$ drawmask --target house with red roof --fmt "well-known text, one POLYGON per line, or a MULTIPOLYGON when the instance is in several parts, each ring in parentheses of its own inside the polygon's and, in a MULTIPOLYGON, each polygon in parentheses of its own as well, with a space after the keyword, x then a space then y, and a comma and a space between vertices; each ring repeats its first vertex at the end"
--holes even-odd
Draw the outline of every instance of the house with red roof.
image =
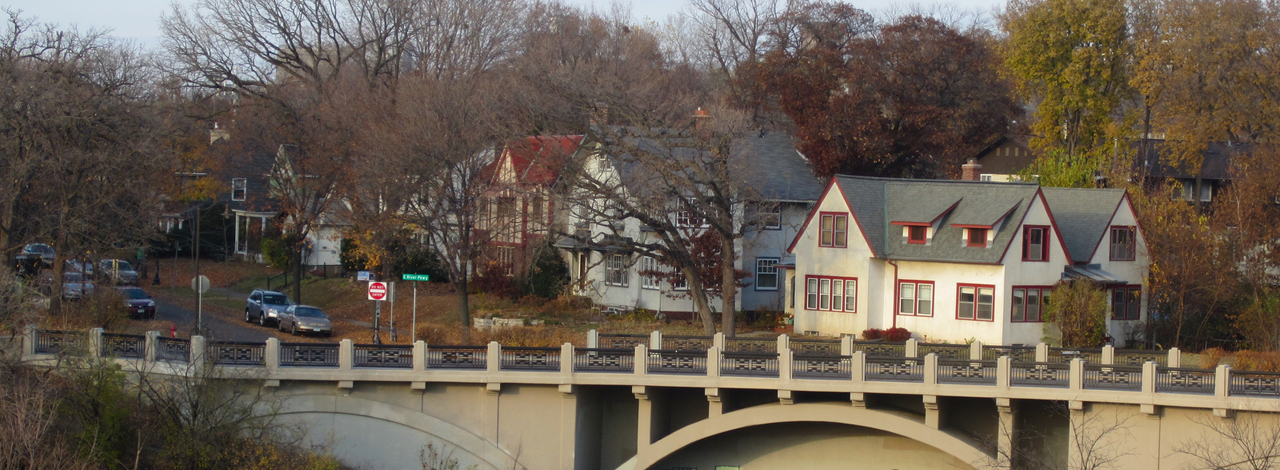
POLYGON ((551 227, 555 207, 551 195, 552 186, 559 177, 566 158, 576 152, 583 139, 583 135, 554 135, 550 136, 529 136, 508 143, 495 160, 482 170, 482 179, 489 187, 482 196, 485 208, 477 226, 477 238, 488 243, 479 266, 482 271, 497 269, 506 274, 520 273, 527 269, 536 249, 542 245, 551 227))

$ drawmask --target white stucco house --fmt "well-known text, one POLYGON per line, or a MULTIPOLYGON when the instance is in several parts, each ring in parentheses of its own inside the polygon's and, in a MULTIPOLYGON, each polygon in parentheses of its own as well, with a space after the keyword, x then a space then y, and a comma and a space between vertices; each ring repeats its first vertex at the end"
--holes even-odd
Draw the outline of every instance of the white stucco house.
MULTIPOLYGON (((769 223, 750 226, 738 245, 740 255, 737 267, 751 275, 738 292, 738 309, 750 311, 768 310, 781 311, 784 305, 783 270, 777 266, 790 262, 786 250, 822 190, 821 183, 814 177, 807 161, 795 148, 789 136, 781 133, 764 132, 737 140, 733 146, 745 149, 735 153, 751 171, 745 172, 749 183, 769 199, 768 210, 776 213, 767 216, 769 223)), ((614 220, 601 223, 573 203, 560 205, 562 212, 557 218, 564 221, 565 231, 571 235, 556 243, 569 262, 573 289, 576 294, 589 296, 598 304, 626 310, 646 309, 678 318, 695 310, 683 284, 640 274, 669 269, 652 258, 622 249, 609 241, 615 237, 627 238, 634 242, 649 242, 659 240, 654 233, 635 219, 614 220)), ((614 156, 601 153, 598 146, 585 141, 580 150, 585 156, 582 171, 590 172, 596 180, 628 181, 635 177, 635 166, 614 156)), ((687 223, 690 231, 697 232, 696 222, 683 220, 680 213, 671 213, 678 223, 687 223)), ((739 212, 747 217, 759 216, 748 207, 739 212)), ((721 303, 713 298, 712 309, 718 311, 721 303)), ((627 190, 627 184, 620 184, 621 190, 627 190)))
POLYGON ((1108 332, 1120 347, 1138 335, 1137 325, 1147 320, 1147 293, 1144 286, 1149 264, 1145 241, 1127 192, 1121 189, 1042 188, 1038 184, 939 180, 907 180, 837 175, 832 178, 789 248, 796 261, 785 276, 795 295, 788 296, 786 310, 794 315, 795 331, 829 335, 859 335, 865 329, 907 328, 916 339, 957 343, 975 339, 987 344, 1034 344, 1045 338, 1043 311, 1055 283, 1063 279, 1088 278, 1105 286, 1112 306, 1108 332))

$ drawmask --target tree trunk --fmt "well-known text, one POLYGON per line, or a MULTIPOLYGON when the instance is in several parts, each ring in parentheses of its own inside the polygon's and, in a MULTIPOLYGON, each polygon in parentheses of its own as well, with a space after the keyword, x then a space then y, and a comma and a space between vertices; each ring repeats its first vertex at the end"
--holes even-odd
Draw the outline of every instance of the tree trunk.
POLYGON ((301 293, 301 284, 303 272, 303 262, 302 257, 303 245, 300 240, 295 251, 296 255, 294 285, 294 303, 301 304, 303 303, 301 293))
POLYGON ((737 287, 735 263, 736 259, 736 253, 734 249, 734 239, 721 234, 721 294, 722 298, 721 329, 726 338, 734 338, 736 331, 736 324, 735 320, 737 287))
POLYGON ((690 294, 694 301, 695 307, 698 313, 699 317, 703 321, 704 333, 708 336, 713 336, 716 331, 714 317, 709 307, 709 301, 704 287, 701 282, 700 278, 687 268, 682 268, 684 273, 690 294))
POLYGON ((465 275, 454 276, 452 281, 457 299, 457 312, 459 321, 459 325, 464 339, 469 338, 471 327, 471 318, 469 310, 468 281, 465 275))

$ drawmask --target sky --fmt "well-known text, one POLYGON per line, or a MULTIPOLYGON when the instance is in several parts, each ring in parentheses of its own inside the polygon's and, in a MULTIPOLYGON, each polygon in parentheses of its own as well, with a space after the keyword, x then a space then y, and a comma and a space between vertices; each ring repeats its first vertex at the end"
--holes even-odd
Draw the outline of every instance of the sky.
MULTIPOLYGON (((145 47, 159 47, 161 36, 159 18, 169 10, 174 2, 186 5, 192 4, 196 0, 0 0, 0 4, 11 10, 21 10, 24 17, 33 17, 44 23, 54 23, 64 27, 76 26, 81 29, 102 28, 111 30, 114 36, 135 41, 145 47)), ((661 21, 684 8, 688 0, 640 0, 631 2, 633 15, 637 19, 648 18, 657 21, 661 21)), ((962 9, 989 12, 995 7, 1003 4, 1004 0, 919 0, 915 2, 926 8, 942 5, 951 5, 962 9)), ((611 0, 566 0, 567 3, 593 7, 602 11, 610 11, 611 0)), ((860 2, 856 0, 848 0, 856 7, 871 11, 888 7, 889 2, 860 2)))

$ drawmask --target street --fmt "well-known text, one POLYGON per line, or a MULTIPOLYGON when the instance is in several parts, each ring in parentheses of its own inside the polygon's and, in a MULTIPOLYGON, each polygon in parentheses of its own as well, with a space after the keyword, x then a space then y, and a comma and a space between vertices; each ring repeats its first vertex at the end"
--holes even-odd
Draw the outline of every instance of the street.
MULTIPOLYGON (((272 336, 269 329, 241 321, 229 321, 206 310, 203 319, 206 329, 210 332, 205 336, 223 341, 263 342, 272 336)), ((156 320, 170 322, 174 324, 181 335, 185 336, 193 330, 196 322, 196 312, 171 302, 166 299, 157 296, 152 298, 156 302, 157 310, 156 320)), ((168 335, 169 331, 162 331, 162 335, 168 335)))

